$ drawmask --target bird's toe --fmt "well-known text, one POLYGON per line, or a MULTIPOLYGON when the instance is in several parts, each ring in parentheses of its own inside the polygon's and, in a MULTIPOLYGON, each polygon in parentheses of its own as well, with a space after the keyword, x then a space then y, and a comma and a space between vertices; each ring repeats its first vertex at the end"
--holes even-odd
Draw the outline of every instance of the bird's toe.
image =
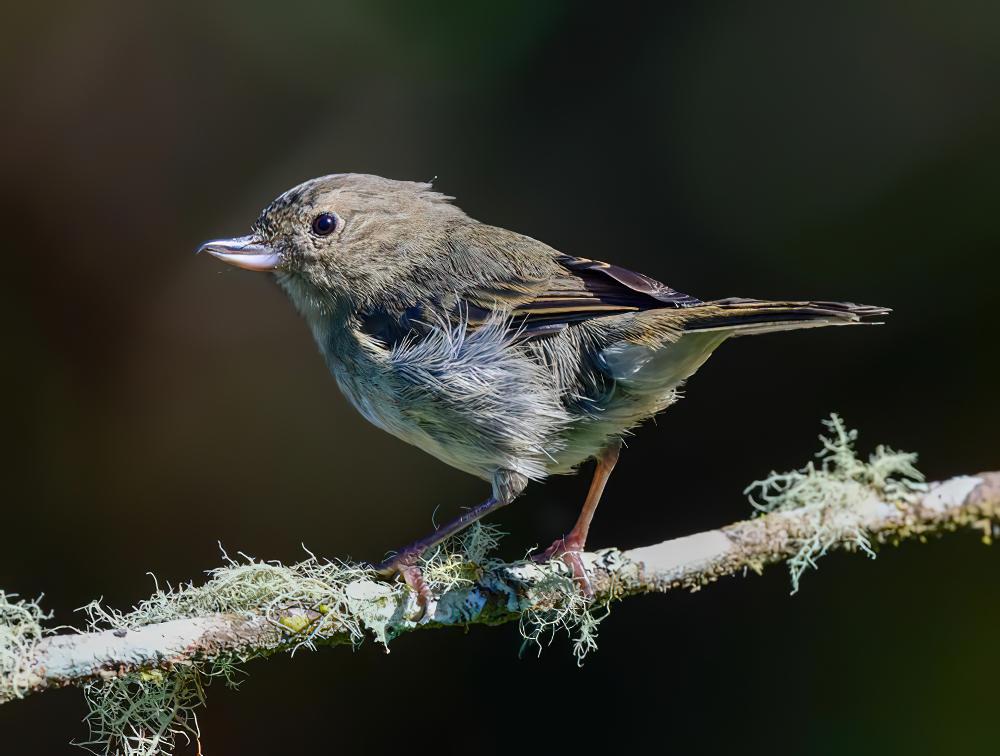
POLYGON ((382 577, 388 579, 401 578, 410 589, 416 594, 417 604, 417 610, 407 618, 413 621, 419 621, 425 615, 431 596, 431 591, 424 578, 422 570, 418 563, 422 553, 413 551, 401 553, 374 566, 374 570, 382 577))
POLYGON ((537 563, 546 563, 557 559, 561 561, 571 570, 574 580, 583 596, 588 599, 592 599, 595 595, 592 585, 581 556, 584 545, 572 537, 556 539, 550 547, 531 558, 537 563))

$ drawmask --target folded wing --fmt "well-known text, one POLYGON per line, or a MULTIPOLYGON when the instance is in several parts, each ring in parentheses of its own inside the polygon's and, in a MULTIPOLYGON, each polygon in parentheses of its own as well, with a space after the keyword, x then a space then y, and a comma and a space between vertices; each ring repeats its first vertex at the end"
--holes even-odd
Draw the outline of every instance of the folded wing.
POLYGON ((598 317, 665 308, 676 309, 693 307, 702 304, 697 298, 677 291, 655 279, 606 262, 560 254, 556 259, 559 265, 558 274, 547 280, 530 283, 520 280, 493 287, 479 287, 465 292, 463 298, 468 308, 468 318, 473 325, 484 322, 499 312, 509 313, 524 339, 540 338, 560 332, 572 324, 598 317))

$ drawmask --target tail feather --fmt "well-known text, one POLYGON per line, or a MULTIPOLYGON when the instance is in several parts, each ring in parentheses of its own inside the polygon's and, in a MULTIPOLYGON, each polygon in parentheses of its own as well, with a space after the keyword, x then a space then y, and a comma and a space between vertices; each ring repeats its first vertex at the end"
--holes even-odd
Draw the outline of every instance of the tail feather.
POLYGON ((892 312, 889 308, 842 302, 809 301, 805 302, 781 301, 769 301, 735 298, 711 301, 688 309, 684 312, 689 316, 684 325, 685 332, 728 331, 734 336, 748 335, 831 325, 876 324, 881 321, 875 320, 892 312))

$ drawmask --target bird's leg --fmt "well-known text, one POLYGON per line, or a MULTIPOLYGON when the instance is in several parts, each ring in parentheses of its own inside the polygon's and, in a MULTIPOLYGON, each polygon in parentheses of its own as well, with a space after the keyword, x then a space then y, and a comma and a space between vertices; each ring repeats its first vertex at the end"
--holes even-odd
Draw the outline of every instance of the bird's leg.
POLYGON ((492 497, 464 513, 427 536, 410 544, 402 549, 392 557, 374 566, 375 571, 384 577, 400 576, 417 595, 419 607, 425 611, 431 592, 424 581, 419 564, 420 558, 424 552, 463 530, 492 511, 509 503, 510 498, 492 497))
POLYGON ((549 548, 534 557, 535 562, 545 562, 557 557, 569 566, 583 593, 588 598, 592 598, 594 593, 580 556, 585 546, 590 525, 606 484, 617 462, 622 442, 617 440, 604 449, 598 457, 594 475, 586 498, 578 518, 570 533, 554 542, 549 548))

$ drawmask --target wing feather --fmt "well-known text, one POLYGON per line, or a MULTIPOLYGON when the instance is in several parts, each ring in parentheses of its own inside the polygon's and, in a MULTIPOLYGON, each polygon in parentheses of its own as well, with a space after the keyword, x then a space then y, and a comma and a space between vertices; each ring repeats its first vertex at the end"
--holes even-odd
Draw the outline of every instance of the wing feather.
POLYGON ((655 309, 684 308, 702 304, 697 298, 681 293, 650 277, 604 262, 561 254, 557 259, 562 273, 549 281, 529 299, 520 301, 511 312, 526 338, 548 336, 572 324, 598 317, 655 309))
MULTIPOLYGON (((606 262, 561 254, 555 257, 555 273, 547 278, 530 278, 512 275, 508 280, 470 287, 458 293, 448 306, 438 301, 424 306, 448 312, 474 328, 500 317, 509 317, 520 338, 528 340, 552 336, 575 324, 595 318, 658 309, 680 309, 704 304, 696 298, 678 291, 652 278, 606 262)), ((406 310, 404 332, 421 321, 421 305, 406 310)), ((384 314, 380 314, 376 330, 385 332, 384 314)))

